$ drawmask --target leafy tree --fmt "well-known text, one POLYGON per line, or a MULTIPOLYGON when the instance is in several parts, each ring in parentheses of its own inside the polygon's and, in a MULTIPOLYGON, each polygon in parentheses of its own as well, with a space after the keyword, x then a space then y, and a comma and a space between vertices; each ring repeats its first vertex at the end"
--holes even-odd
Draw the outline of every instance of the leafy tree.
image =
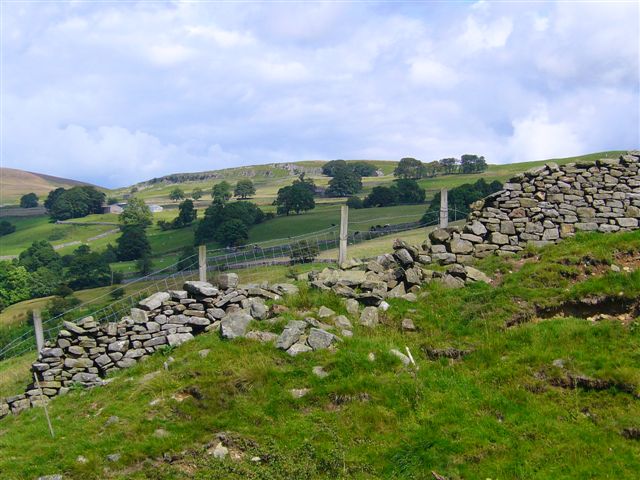
POLYGON ((452 157, 448 158, 444 158, 438 161, 441 167, 445 174, 452 174, 456 172, 458 167, 459 160, 455 158, 452 157))
POLYGON ((348 164, 354 171, 357 174, 362 177, 369 177, 376 176, 377 170, 375 166, 370 163, 362 161, 354 162, 348 164))
POLYGON ((0 261, 0 311, 7 306, 30 298, 30 277, 29 273, 24 266, 12 262, 4 261, 0 261))
POLYGON ((107 204, 110 205, 114 205, 118 203, 118 199, 115 197, 108 197, 107 200, 107 204))
POLYGON ((442 168, 439 162, 438 161, 434 161, 426 164, 424 164, 424 177, 431 178, 436 176, 441 172, 442 168))
POLYGON ((105 194, 90 186, 79 186, 60 192, 49 209, 50 215, 53 220, 64 220, 82 217, 92 213, 101 213, 103 203, 105 198, 105 194))
POLYGON ((424 165, 421 161, 414 158, 407 157, 409 158, 402 158, 394 170, 394 176, 401 178, 410 179, 419 179, 423 177, 425 173, 424 169, 424 165))
POLYGON ((347 163, 343 160, 333 160, 326 163, 322 166, 322 173, 327 176, 334 177, 337 170, 344 169, 348 168, 347 163))
POLYGON ((77 290, 78 289, 92 288, 109 285, 111 282, 111 269, 104 256, 96 252, 92 252, 89 246, 83 245, 75 250, 67 272, 70 287, 77 290))
POLYGON ((117 252, 119 260, 124 261, 135 260, 151 253, 151 248, 144 227, 137 225, 125 225, 121 227, 122 234, 117 240, 117 252))
POLYGON ((216 232, 215 236, 215 240, 219 243, 225 246, 238 246, 244 244, 248 239, 248 229, 246 224, 240 220, 236 219, 229 219, 222 223, 216 232))
POLYGON ((33 242, 31 246, 19 254, 18 263, 26 268, 29 272, 33 272, 42 267, 50 268, 55 271, 60 271, 62 266, 61 259, 58 253, 54 250, 52 245, 48 242, 44 240, 39 240, 34 242, 33 242))
POLYGON ((360 209, 364 207, 362 199, 356 196, 352 196, 347 199, 346 204, 349 208, 358 209, 360 209))
POLYGON ((377 171, 376 167, 370 163, 362 161, 351 162, 347 162, 343 160, 333 160, 324 164, 322 168, 322 173, 327 176, 334 177, 338 171, 345 169, 353 171, 356 174, 361 177, 366 177, 375 176, 377 171))
POLYGON ((119 216, 119 221, 124 225, 140 225, 144 227, 151 225, 153 220, 153 215, 146 203, 141 198, 135 197, 131 197, 119 216))
POLYGON ((138 271, 141 275, 145 276, 149 274, 153 271, 153 263, 150 255, 145 255, 138 259, 136 263, 136 267, 138 271))
POLYGON ((425 190, 421 188, 415 180, 409 179, 396 179, 393 187, 396 191, 398 203, 405 204, 414 204, 423 203, 425 200, 425 190))
MULTIPOLYGON (((227 204, 213 203, 206 209, 204 217, 199 223, 195 233, 195 244, 200 245, 213 240, 219 241, 218 232, 224 222, 231 220, 237 220, 245 224, 247 232, 250 226, 260 223, 265 220, 265 215, 262 210, 252 203, 244 201, 239 201, 227 204)), ((224 241, 220 239, 220 243, 227 245, 233 245, 224 241)))
POLYGON ((488 166, 484 157, 482 156, 467 154, 461 156, 460 165, 460 169, 463 174, 474 173, 480 173, 486 170, 488 166))
MULTIPOLYGON (((499 181, 495 181, 488 183, 482 178, 472 184, 463 184, 448 191, 449 215, 449 220, 453 220, 460 217, 453 209, 467 211, 471 204, 493 193, 502 189, 502 185, 499 181)), ((433 220, 433 214, 430 212, 439 212, 440 208, 440 192, 437 192, 429 205, 425 214, 421 220, 426 221, 433 220)))
POLYGON ((130 193, 133 194, 137 193, 139 189, 137 188, 139 187, 134 186, 130 189, 130 193))
POLYGON ((16 229, 15 225, 11 224, 10 222, 6 220, 2 220, 1 222, 0 220, 0 237, 13 233, 16 229))
POLYGON ((34 193, 29 193, 24 195, 23 195, 20 200, 20 207, 23 208, 34 208, 38 206, 38 196, 34 193))
POLYGON ((397 191, 394 187, 378 186, 373 188, 371 193, 364 199, 363 205, 365 208, 376 207, 383 207, 393 205, 398 202, 398 196, 397 191))
POLYGON ((60 195, 66 191, 64 188, 60 187, 49 192, 47 198, 44 202, 44 207, 45 207, 47 211, 51 211, 52 208, 55 202, 59 197, 60 195))
POLYGON ((315 203, 312 192, 306 183, 302 182, 299 182, 279 189, 275 203, 278 207, 277 210, 278 214, 284 214, 288 215, 290 211, 294 211, 298 214, 302 211, 306 211, 315 208, 315 203))
POLYGON ((31 298, 48 296, 56 293, 60 288, 62 279, 59 271, 44 267, 39 267, 36 271, 31 274, 31 298))
POLYGON ((195 188, 192 193, 191 196, 194 200, 196 200, 200 199, 203 195, 203 190, 200 188, 195 188))
POLYGON ((197 215, 197 211, 194 207, 193 201, 189 199, 182 201, 179 207, 179 212, 178 217, 173 222, 181 227, 189 225, 196 219, 197 215))
POLYGON ((242 198, 240 199, 245 199, 253 195, 256 191, 252 181, 248 179, 242 179, 238 181, 234 190, 234 196, 242 198))
POLYGON ((291 245, 291 264, 302 263, 310 263, 317 257, 319 253, 319 249, 317 245, 313 244, 306 240, 303 240, 296 242, 291 245))
POLYGON ((104 251, 102 253, 102 257, 103 255, 105 261, 110 264, 118 261, 117 254, 117 250, 110 242, 106 247, 104 251))
POLYGON ((185 197, 184 191, 179 187, 176 187, 170 192, 169 197, 172 201, 176 201, 184 199, 185 197))
POLYGON ((334 176, 329 182, 329 186, 326 191, 327 195, 338 197, 352 196, 362 190, 362 186, 361 177, 351 169, 347 168, 339 168, 334 171, 334 176))
POLYGON ((232 189, 231 185, 227 182, 223 180, 223 181, 213 186, 211 192, 211 196, 214 202, 223 203, 227 202, 232 196, 232 189))

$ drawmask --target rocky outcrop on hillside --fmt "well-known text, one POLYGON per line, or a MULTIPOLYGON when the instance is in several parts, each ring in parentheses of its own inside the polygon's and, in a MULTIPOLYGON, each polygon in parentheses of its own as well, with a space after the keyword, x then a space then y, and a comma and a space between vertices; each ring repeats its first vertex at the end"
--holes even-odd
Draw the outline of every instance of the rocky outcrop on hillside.
POLYGON ((461 228, 452 227, 431 232, 425 251, 436 262, 442 264, 469 263, 478 258, 483 258, 493 253, 504 256, 514 255, 527 245, 544 246, 574 235, 577 231, 613 232, 638 228, 640 216, 640 151, 633 151, 616 159, 601 159, 595 162, 583 163, 572 163, 561 166, 551 163, 530 170, 514 177, 504 184, 504 189, 475 204, 466 224, 461 228))

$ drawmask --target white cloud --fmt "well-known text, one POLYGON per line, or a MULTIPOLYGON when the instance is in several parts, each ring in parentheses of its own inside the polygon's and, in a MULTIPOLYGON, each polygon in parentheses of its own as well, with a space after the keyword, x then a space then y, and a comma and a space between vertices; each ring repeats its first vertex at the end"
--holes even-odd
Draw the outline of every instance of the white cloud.
POLYGON ((639 146, 638 4, 596 4, 489 2, 433 8, 422 4, 303 3, 251 4, 184 2, 160 3, 60 3, 4 5, 2 54, 4 59, 2 165, 88 180, 108 186, 128 184, 170 172, 219 168, 235 165, 315 158, 398 158, 409 155, 428 160, 465 153, 483 153, 490 161, 504 162, 639 146))

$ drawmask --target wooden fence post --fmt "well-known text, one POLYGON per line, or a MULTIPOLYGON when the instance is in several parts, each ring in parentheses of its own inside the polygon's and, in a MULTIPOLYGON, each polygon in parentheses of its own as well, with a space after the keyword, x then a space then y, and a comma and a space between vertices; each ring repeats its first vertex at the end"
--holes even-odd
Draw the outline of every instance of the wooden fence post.
POLYGON ((38 353, 41 351, 44 345, 44 338, 42 322, 41 313, 39 310, 33 310, 33 321, 35 333, 36 340, 36 344, 38 353))
POLYGON ((441 191, 440 219, 440 223, 439 228, 446 228, 448 225, 448 191, 446 188, 442 188, 441 191))
POLYGON ((199 248, 199 280, 203 282, 207 282, 207 256, 206 245, 200 245, 199 248))
POLYGON ((339 239, 339 252, 338 265, 340 266, 347 261, 347 250, 348 228, 348 206, 342 204, 341 209, 340 234, 339 239))

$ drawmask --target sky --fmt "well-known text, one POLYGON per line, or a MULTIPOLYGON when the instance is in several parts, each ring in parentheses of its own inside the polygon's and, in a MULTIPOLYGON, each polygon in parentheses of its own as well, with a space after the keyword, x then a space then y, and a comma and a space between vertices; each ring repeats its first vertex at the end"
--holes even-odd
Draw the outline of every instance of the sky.
POLYGON ((313 159, 398 159, 409 156, 428 161, 470 153, 484 155, 489 163, 507 163, 576 155, 590 152, 640 148, 639 7, 637 2, 277 2, 90 1, 34 2, 1 0, 1 53, 2 59, 0 160, 4 166, 82 180, 106 187, 124 186, 170 173, 313 159))

